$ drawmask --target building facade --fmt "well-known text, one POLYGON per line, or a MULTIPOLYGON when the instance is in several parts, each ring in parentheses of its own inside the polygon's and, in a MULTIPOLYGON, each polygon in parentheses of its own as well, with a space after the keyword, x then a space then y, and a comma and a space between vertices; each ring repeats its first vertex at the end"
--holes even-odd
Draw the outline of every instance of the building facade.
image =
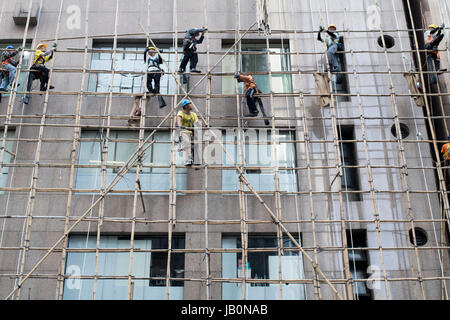
MULTIPOLYGON (((16 94, 3 94, 0 110, 2 126, 0 217, 0 297, 24 299, 338 299, 448 299, 448 204, 444 173, 436 163, 446 126, 448 72, 439 76, 440 83, 426 89, 438 94, 423 107, 417 106, 403 74, 412 71, 428 79, 419 66, 419 40, 414 37, 415 19, 410 6, 421 5, 425 22, 450 24, 447 5, 441 1, 362 0, 276 1, 238 0, 233 1, 143 0, 134 1, 94 0, 17 1, 17 8, 1 1, 0 46, 24 46, 16 94), (196 130, 196 167, 184 167, 184 155, 176 142, 175 117, 186 91, 196 107, 202 128, 196 130), (33 84, 30 104, 22 102, 34 48, 40 43, 58 43, 54 57, 46 66, 51 70, 50 83, 56 88, 39 96, 37 80, 33 84), (162 52, 164 60, 161 92, 169 106, 161 109, 154 95, 142 97, 146 81, 144 51, 153 41, 162 52), (346 49, 340 56, 345 69, 340 82, 326 70, 326 46, 317 40, 319 25, 326 26, 335 23, 346 49), (203 43, 198 45, 200 74, 175 74, 183 54, 181 46, 186 29, 208 27, 203 43), (261 116, 248 120, 244 91, 232 76, 237 70, 255 75, 270 124, 266 125, 261 116), (319 75, 330 77, 330 105, 320 107, 321 94, 314 79, 319 75), (142 105, 141 125, 130 126, 127 122, 135 100, 142 105), (129 170, 123 170, 129 159, 136 160, 129 170), (136 152, 141 147, 147 148, 140 158, 136 152), (427 109, 441 110, 441 118, 427 109)), ((441 64, 447 65, 448 38, 442 44, 441 64)))

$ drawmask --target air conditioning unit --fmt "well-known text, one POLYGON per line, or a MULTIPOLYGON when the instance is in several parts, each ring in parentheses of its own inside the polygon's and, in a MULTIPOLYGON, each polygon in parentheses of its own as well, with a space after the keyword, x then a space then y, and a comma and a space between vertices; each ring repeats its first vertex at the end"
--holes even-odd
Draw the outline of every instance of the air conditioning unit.
MULTIPOLYGON (((15 24, 17 25, 21 25, 25 26, 27 22, 29 5, 29 1, 22 1, 17 3, 14 12, 13 19, 15 24)), ((30 17, 30 21, 29 26, 36 26, 38 21, 38 5, 36 1, 32 6, 30 17)))

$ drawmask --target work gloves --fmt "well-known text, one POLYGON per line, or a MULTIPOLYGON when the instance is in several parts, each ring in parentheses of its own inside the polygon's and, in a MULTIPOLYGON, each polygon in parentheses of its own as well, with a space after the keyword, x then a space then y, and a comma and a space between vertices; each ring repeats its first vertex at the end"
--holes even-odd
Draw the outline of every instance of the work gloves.
POLYGON ((52 45, 52 49, 55 51, 57 51, 57 44, 55 41, 52 45))
POLYGON ((319 31, 321 32, 325 30, 323 26, 321 24, 319 27, 319 31))
POLYGON ((241 74, 240 72, 236 72, 234 76, 235 79, 239 79, 241 74))

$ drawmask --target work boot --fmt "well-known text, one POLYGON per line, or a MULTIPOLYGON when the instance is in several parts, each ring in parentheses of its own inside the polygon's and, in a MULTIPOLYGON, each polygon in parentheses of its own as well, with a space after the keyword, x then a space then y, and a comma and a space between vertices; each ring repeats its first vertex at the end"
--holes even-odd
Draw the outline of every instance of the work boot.
POLYGON ((160 108, 164 108, 166 105, 166 103, 162 96, 158 96, 158 99, 160 108))
POLYGON ((189 158, 187 161, 186 159, 185 166, 192 166, 193 164, 193 159, 192 158, 189 158))
POLYGON ((178 73, 184 73, 185 71, 185 70, 180 68, 178 71, 178 73))
POLYGON ((4 88, 0 88, 0 91, 3 92, 7 92, 8 90, 4 88))
POLYGON ((256 112, 252 113, 254 112, 245 115, 245 117, 254 117, 258 116, 259 112, 257 110, 256 112))
POLYGON ((30 96, 26 95, 23 99, 23 103, 25 104, 29 104, 30 98, 30 96))
POLYGON ((201 73, 201 71, 197 69, 191 69, 191 73, 201 73))
POLYGON ((266 126, 269 126, 270 125, 270 121, 266 119, 264 121, 266 126))

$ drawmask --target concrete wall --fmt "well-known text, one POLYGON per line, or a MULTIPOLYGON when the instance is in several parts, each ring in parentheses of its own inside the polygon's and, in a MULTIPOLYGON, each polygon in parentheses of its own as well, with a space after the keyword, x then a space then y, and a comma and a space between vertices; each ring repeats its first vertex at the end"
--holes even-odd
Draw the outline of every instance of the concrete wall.
MULTIPOLYGON (((402 177, 398 143, 391 133, 395 115, 406 118, 422 116, 422 112, 409 97, 398 96, 409 92, 401 72, 409 70, 409 54, 393 53, 386 54, 377 43, 380 32, 368 25, 374 0, 319 1, 286 1, 272 2, 270 17, 272 30, 295 29, 298 34, 272 34, 269 39, 288 41, 291 52, 302 52, 291 57, 291 70, 305 71, 292 77, 294 93, 318 93, 311 72, 317 69, 322 57, 323 45, 315 40, 318 24, 336 23, 339 30, 353 30, 344 33, 347 50, 377 52, 346 54, 347 69, 367 73, 348 76, 351 92, 372 96, 351 97, 350 101, 336 103, 335 111, 341 125, 354 125, 356 139, 363 140, 363 126, 367 139, 375 142, 357 144, 358 164, 372 167, 359 169, 361 190, 370 191, 369 176, 372 175, 374 192, 362 194, 362 201, 345 201, 346 193, 341 193, 343 201, 339 200, 340 182, 331 183, 338 172, 338 159, 334 142, 332 108, 319 108, 316 97, 306 96, 304 110, 300 99, 276 97, 271 105, 268 98, 263 98, 267 108, 278 117, 298 116, 300 120, 278 120, 276 127, 296 129, 297 167, 306 167, 305 126, 300 117, 307 117, 306 124, 312 143, 308 144, 311 166, 329 168, 311 170, 311 186, 307 170, 298 171, 299 196, 281 196, 282 221, 315 220, 366 220, 366 223, 345 222, 347 229, 368 229, 368 247, 381 249, 369 252, 370 263, 378 267, 381 275, 390 278, 416 278, 419 267, 425 277, 441 277, 438 252, 434 249, 413 251, 408 239, 409 223, 382 222, 378 230, 373 221, 378 217, 383 220, 436 219, 440 214, 438 194, 413 191, 436 190, 434 172, 420 168, 433 166, 428 144, 410 143, 420 133, 425 140, 428 134, 423 120, 401 119, 409 128, 410 134, 403 145, 408 175, 402 177), (375 73, 389 69, 395 74, 375 73), (311 206, 309 191, 313 192, 311 206), (361 110, 365 119, 360 121, 361 110)), ((32 209, 28 207, 30 192, 20 190, 0 194, 0 216, 23 216, 0 220, 2 226, 0 247, 18 247, 23 242, 26 212, 32 212, 30 247, 35 248, 52 246, 63 233, 68 192, 37 192, 32 209)), ((37 188, 69 189, 72 143, 42 142, 40 158, 36 158, 37 141, 14 143, 17 163, 29 166, 9 168, 8 187, 29 188, 32 182, 33 164, 65 164, 60 169, 39 166, 37 188)), ((32 39, 34 45, 45 39, 79 37, 84 35, 85 1, 65 1, 59 34, 54 33, 59 11, 59 1, 44 0, 39 25, 29 29, 27 38, 32 39), (68 30, 66 8, 73 3, 81 7, 81 30, 68 30)), ((147 14, 147 1, 141 0, 132 3, 121 1, 117 34, 141 32, 139 22, 146 26, 149 20, 152 32, 173 31, 174 19, 172 1, 151 0, 151 12, 147 14)), ((342 245, 340 223, 315 223, 319 268, 331 279, 344 279, 342 253, 335 249, 342 245)), ((44 97, 33 95, 31 104, 24 106, 18 96, 13 106, 13 115, 22 116, 11 120, 16 128, 16 138, 36 139, 39 134, 41 118, 30 117, 43 114, 44 97)), ((90 1, 88 35, 113 35, 115 25, 115 0, 90 1)), ((233 30, 237 22, 234 1, 209 0, 207 4, 209 30, 233 30)), ((209 220, 240 219, 239 196, 209 194, 208 198, 209 220)), ((188 194, 177 196, 177 219, 203 219, 205 214, 205 195, 188 194)), ((192 27, 206 25, 202 5, 193 6, 192 1, 178 0, 177 5, 178 31, 192 27)), ((381 20, 383 30, 407 29, 401 0, 381 1, 381 20)), ((54 68, 83 68, 83 53, 63 53, 66 48, 84 48, 84 39, 60 40, 54 68)), ((56 279, 30 279, 22 286, 21 299, 55 299, 56 279)), ((387 289, 382 282, 379 290, 374 290, 374 299, 414 299, 416 281, 391 281, 387 289)), ((211 101, 211 115, 224 118, 211 121, 211 126, 236 126, 236 122, 225 118, 236 115, 236 98, 216 98, 211 101)), ((107 195, 103 214, 109 218, 131 217, 133 195, 107 195)), ((77 95, 49 95, 46 115, 74 115, 77 104, 77 95)), ((137 218, 167 219, 169 210, 168 195, 145 195, 148 211, 144 214, 138 210, 137 218)), ((186 249, 202 249, 205 245, 205 226, 177 223, 176 232, 186 234, 186 249)), ((58 91, 80 91, 82 76, 79 72, 53 72, 52 82, 58 91)), ((24 27, 14 25, 11 8, 5 7, 0 22, 0 39, 23 39, 24 27)), ((185 262, 185 278, 205 277, 204 253, 188 253, 185 262)), ((81 99, 81 115, 105 115, 107 97, 85 96, 81 99)), ((209 225, 209 248, 220 248, 223 234, 240 234, 240 224, 230 225, 209 225)), ((16 274, 20 259, 18 251, 0 250, 0 273, 16 274)), ((240 0, 240 26, 244 31, 256 21, 256 1, 240 0)), ((72 196, 70 214, 73 219, 87 210, 95 197, 78 193, 72 196)), ((269 216, 253 195, 247 195, 247 220, 270 220, 269 216)), ((286 223, 290 232, 301 232, 304 247, 314 247, 312 223, 286 223)), ((133 102, 133 97, 113 97, 111 116, 128 115, 133 102)), ((42 137, 73 139, 74 127, 45 126, 42 137)), ((205 170, 188 170, 188 190, 203 190, 206 182, 205 170)), ((207 290, 200 282, 185 282, 184 297, 191 299, 205 299, 207 290)), ((426 247, 441 245, 440 224, 414 223, 427 231, 429 240, 426 247)), ((56 252, 35 272, 41 274, 56 274, 60 266, 61 252, 56 252)), ((208 41, 210 51, 222 51, 222 40, 234 40, 234 33, 210 33, 208 41)), ((130 234, 131 224, 106 222, 100 227, 103 234, 130 234)), ((145 235, 167 233, 167 224, 140 224, 136 224, 136 234, 145 235)), ((390 51, 410 50, 408 32, 387 31, 397 42, 390 51)), ((424 281, 424 291, 428 299, 439 299, 441 294, 440 282, 424 281)), ((220 170, 208 170, 208 190, 220 190, 222 177, 220 170)), ((276 234, 276 227, 272 224, 248 225, 248 233, 276 234)), ((45 251, 32 250, 27 252, 24 271, 29 272, 45 251)), ((0 279, 0 296, 5 297, 14 287, 14 281, 3 275, 0 279)), ((212 254, 211 268, 213 277, 221 277, 221 254, 212 254)), ((168 108, 160 110, 152 98, 145 108, 153 116, 165 116, 168 108)), ((95 232, 95 223, 82 222, 74 231, 78 233, 95 232)), ((74 119, 49 119, 44 120, 46 124, 74 124, 74 119)), ((82 126, 104 126, 103 120, 81 119, 82 126)), ((212 93, 221 94, 221 78, 212 78, 212 93)), ((213 299, 221 299, 221 285, 215 282, 211 291, 213 299)), ((275 196, 265 194, 264 201, 275 213, 275 196)), ((333 299, 334 295, 326 284, 321 284, 323 298, 333 299)), ((312 279, 312 265, 304 258, 305 276, 312 279)), ((193 99, 201 113, 205 112, 206 102, 202 99, 193 99)), ((155 42, 172 39, 168 34, 154 34, 155 42)), ((263 34, 251 33, 245 39, 264 40, 263 34)), ((207 70, 205 54, 200 56, 199 69, 207 70)), ((204 94, 207 86, 205 80, 193 93, 204 94)), ((7 99, 2 99, 0 114, 7 114, 7 99)), ((307 286, 307 298, 314 299, 313 285, 307 286)), ((111 126, 124 126, 126 120, 111 120, 111 126)), ((211 54, 210 65, 214 65, 222 56, 211 54)), ((145 126, 154 126, 160 123, 155 119, 147 119, 145 126)), ((250 126, 263 126, 262 120, 251 120, 250 126)), ((344 295, 344 284, 339 282, 335 287, 344 295)), ((202 77, 194 74, 190 80, 193 85, 202 77)), ((127 36, 120 39, 144 38, 127 36)), ((200 45, 199 50, 205 50, 206 45, 200 45)), ((214 71, 221 72, 221 64, 214 71)), ((91 214, 96 217, 98 207, 91 214)), ((312 249, 307 252, 313 258, 312 249)))

